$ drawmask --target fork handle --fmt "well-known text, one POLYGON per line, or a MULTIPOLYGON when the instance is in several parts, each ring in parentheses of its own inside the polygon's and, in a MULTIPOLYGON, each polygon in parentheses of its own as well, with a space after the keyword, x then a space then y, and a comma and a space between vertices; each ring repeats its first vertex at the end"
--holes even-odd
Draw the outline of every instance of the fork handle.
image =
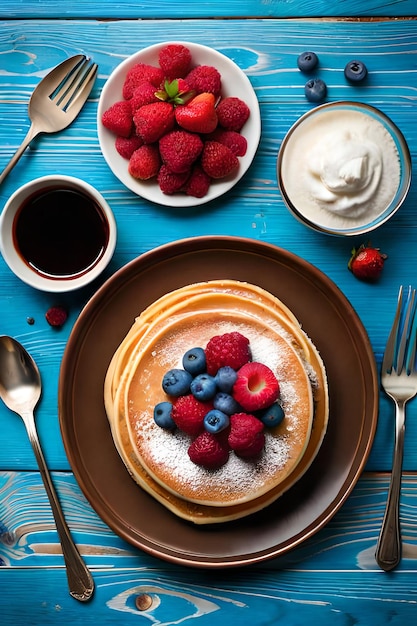
POLYGON ((8 174, 13 168, 16 164, 24 152, 31 142, 39 132, 32 123, 27 134, 20 146, 15 153, 0 175, 0 184, 2 183, 8 174))
POLYGON ((405 402, 396 404, 396 434, 391 479, 386 507, 375 555, 376 560, 381 569, 389 571, 395 568, 401 560, 401 537, 399 511, 400 492, 401 486, 403 456, 405 427, 405 402))

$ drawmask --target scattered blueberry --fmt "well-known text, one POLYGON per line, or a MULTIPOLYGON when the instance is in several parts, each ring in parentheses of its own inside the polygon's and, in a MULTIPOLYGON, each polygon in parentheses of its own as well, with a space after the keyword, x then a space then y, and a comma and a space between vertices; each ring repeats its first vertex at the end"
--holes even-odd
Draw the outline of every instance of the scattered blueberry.
POLYGON ((325 82, 319 78, 315 78, 308 81, 306 84, 304 89, 306 98, 311 102, 318 102, 323 101, 327 93, 327 87, 325 82))
POLYGON ((194 376, 195 376, 204 372, 206 368, 206 361, 205 352, 201 347, 196 347, 189 350, 184 354, 182 363, 185 370, 189 372, 194 376))
POLYGON ((165 401, 157 404, 154 408, 154 420, 157 425, 163 429, 172 430, 175 428, 175 423, 172 417, 172 405, 169 401, 165 401))
POLYGON ((190 385, 190 390, 192 394, 196 399, 200 401, 205 402, 212 399, 216 392, 216 383, 214 377, 213 377, 206 373, 200 374, 193 378, 190 385))
POLYGON ((302 71, 307 73, 314 70, 318 64, 318 57, 315 53, 310 51, 306 51, 299 55, 297 62, 298 68, 302 71))
POLYGON ((233 386, 236 381, 237 377, 237 373, 232 367, 228 366, 220 367, 215 376, 215 380, 218 390, 228 393, 232 390, 233 386))
POLYGON ((276 402, 269 407, 259 416, 261 420, 265 425, 265 426, 272 427, 278 426, 284 418, 284 411, 279 403, 276 402))
POLYGON ((367 68, 365 64, 361 61, 357 60, 352 60, 345 66, 344 73, 346 79, 352 82, 359 82, 365 79, 367 75, 367 68))
POLYGON ((219 392, 214 396, 213 403, 214 408, 228 415, 231 415, 240 411, 241 411, 241 407, 233 397, 229 394, 225 392, 219 392))
POLYGON ((216 409, 212 409, 206 414, 204 418, 204 428, 209 432, 215 434, 222 431, 229 426, 230 421, 229 416, 222 412, 216 409))
POLYGON ((165 393, 174 397, 178 397, 181 395, 185 395, 189 393, 191 382, 193 379, 192 375, 188 372, 184 370, 180 369, 172 369, 165 373, 163 377, 162 383, 162 387, 165 393))

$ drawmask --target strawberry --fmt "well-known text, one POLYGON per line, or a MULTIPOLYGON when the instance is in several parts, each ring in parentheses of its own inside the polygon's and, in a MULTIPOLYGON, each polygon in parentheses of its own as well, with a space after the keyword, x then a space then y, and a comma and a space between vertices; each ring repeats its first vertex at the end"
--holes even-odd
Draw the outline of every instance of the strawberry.
POLYGON ((237 370, 250 360, 251 354, 249 344, 249 340, 239 332, 236 331, 214 336, 209 340, 205 349, 206 361, 206 368, 209 375, 214 376, 221 367, 228 366, 237 370))
POLYGON ((130 159, 134 151, 140 147, 143 143, 142 139, 134 133, 128 137, 117 136, 115 143, 115 147, 117 151, 122 157, 126 159, 130 159))
POLYGON ((175 122, 175 118, 173 105, 167 102, 155 102, 143 106, 136 111, 133 118, 137 134, 141 137, 145 144, 149 144, 157 142, 163 135, 173 129, 175 122))
POLYGON ((171 414, 172 418, 179 429, 191 436, 195 436, 202 432, 204 428, 203 424, 206 413, 213 408, 211 403, 205 402, 201 402, 195 398, 192 394, 186 394, 188 395, 181 396, 174 402, 171 414))
POLYGON ((162 160, 169 168, 173 173, 180 173, 189 172, 193 164, 199 156, 203 149, 203 142, 199 135, 183 130, 174 130, 162 136, 159 142, 159 148, 162 160))
POLYGON ((207 92, 212 93, 217 97, 221 91, 221 76, 219 72, 215 67, 205 65, 201 65, 194 68, 186 75, 185 79, 190 89, 192 89, 199 93, 207 92))
POLYGON ((247 411, 255 411, 266 408, 274 402, 279 397, 279 384, 277 379, 271 369, 263 363, 257 362, 250 362, 242 366, 237 373, 237 378, 233 388, 233 398, 247 411))
POLYGON ((57 328, 61 327, 67 319, 68 315, 66 309, 61 306, 51 306, 47 311, 45 315, 46 320, 48 323, 50 325, 57 328))
POLYGON ((229 457, 229 448, 218 438, 214 434, 204 431, 193 441, 188 450, 188 454, 192 462, 207 469, 214 470, 219 468, 227 462, 229 457))
POLYGON ((131 134, 133 126, 133 121, 130 103, 124 100, 115 103, 104 112, 101 120, 103 125, 109 130, 117 135, 125 137, 129 137, 131 134))
POLYGON ((209 139, 212 140, 217 141, 229 147, 236 156, 241 157, 245 155, 247 150, 247 141, 245 137, 236 131, 226 130, 218 126, 212 134, 211 132, 209 139))
POLYGON ((228 438, 229 447, 239 456, 244 457, 251 457, 260 453, 263 448, 265 443, 264 426, 260 420, 251 414, 245 413, 235 413, 230 418, 230 432, 228 438))
POLYGON ((136 63, 127 73, 122 90, 123 98, 127 100, 131 98, 136 87, 137 87, 142 83, 148 81, 158 88, 164 80, 164 73, 162 69, 148 64, 140 63, 136 63))
POLYGON ((183 186, 186 182, 190 175, 188 171, 181 173, 175 173, 170 170, 164 163, 158 172, 157 181, 162 192, 169 195, 181 190, 183 186))
POLYGON ((147 180, 157 176, 160 166, 160 158, 159 151, 156 145, 150 145, 144 144, 134 151, 129 161, 128 170, 131 176, 140 180, 147 180))
POLYGON ((376 248, 363 244, 357 249, 352 249, 352 255, 348 264, 348 267, 355 277, 362 280, 369 281, 374 281, 378 279, 382 271, 387 255, 383 253, 382 254, 378 248, 376 248))
POLYGON ((230 148, 216 141, 205 141, 203 152, 202 151, 201 163, 204 170, 211 178, 218 179, 223 178, 236 171, 239 166, 239 160, 230 148))
POLYGON ((158 59, 160 66, 164 72, 165 76, 171 79, 178 78, 184 78, 184 77, 190 69, 192 59, 190 50, 185 46, 181 44, 168 44, 160 50, 158 59))
POLYGON ((250 110, 246 103, 239 98, 235 97, 226 97, 218 105, 217 112, 219 123, 222 127, 228 130, 240 131, 248 119, 250 114, 250 110))
POLYGON ((204 92, 196 96, 189 102, 185 105, 177 106, 175 110, 175 117, 178 124, 187 131, 198 133, 211 133, 217 126, 218 121, 215 106, 215 96, 211 93, 204 92))
POLYGON ((185 185, 184 190, 187 195, 199 198, 204 197, 207 193, 210 187, 211 179, 204 171, 201 166, 197 163, 195 164, 187 181, 185 185))

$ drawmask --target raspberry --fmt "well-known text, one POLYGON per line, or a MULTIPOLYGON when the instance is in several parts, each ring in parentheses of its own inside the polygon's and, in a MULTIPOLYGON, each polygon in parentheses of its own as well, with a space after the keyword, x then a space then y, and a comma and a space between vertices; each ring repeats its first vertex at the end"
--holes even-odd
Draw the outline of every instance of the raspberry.
POLYGON ((246 103, 239 98, 235 97, 227 97, 221 101, 217 107, 218 120, 220 125, 227 130, 240 131, 248 119, 250 114, 250 110, 246 103))
POLYGON ((247 141, 245 137, 236 131, 228 130, 222 128, 218 128, 208 137, 212 140, 217 141, 230 148, 231 150, 236 156, 241 157, 245 155, 247 150, 247 141))
POLYGON ((103 113, 101 121, 106 128, 117 135, 128 137, 131 135, 133 126, 133 120, 130 103, 126 101, 118 101, 111 106, 103 113))
POLYGON ((203 432, 193 441, 188 450, 189 456, 192 462, 196 464, 212 470, 219 468, 227 462, 229 457, 229 449, 213 434, 206 431, 203 432))
POLYGON ((68 315, 66 309, 61 306, 51 306, 47 311, 45 315, 46 320, 48 324, 54 327, 60 327, 64 324, 67 319, 68 315))
POLYGON ((137 133, 142 139, 144 143, 149 144, 157 142, 164 134, 170 132, 174 126, 175 122, 174 108, 172 104, 165 102, 155 102, 143 106, 135 112, 133 119, 137 133))
POLYGON ((134 133, 129 137, 125 137, 119 136, 116 138, 115 145, 117 151, 122 157, 126 159, 130 159, 134 151, 143 145, 143 140, 134 133))
POLYGON ((198 435, 203 429, 204 418, 207 412, 213 408, 212 403, 202 402, 199 401, 190 394, 178 397, 172 408, 172 417, 178 428, 187 434, 194 436, 198 435))
POLYGON ((206 354, 207 371, 210 375, 215 376, 218 370, 222 367, 228 366, 236 370, 240 368, 250 360, 251 356, 249 344, 249 340, 240 333, 236 331, 218 335, 211 338, 208 343, 205 350, 206 354))
POLYGON ((159 147, 162 160, 169 168, 173 173, 181 173, 189 171, 203 149, 203 142, 198 135, 184 130, 175 130, 164 135, 159 142, 159 147))
POLYGON ((237 455, 245 458, 255 456, 260 453, 263 448, 265 443, 264 426, 262 422, 253 415, 246 413, 236 413, 230 417, 230 432, 228 438, 229 447, 234 450, 237 455))
POLYGON ((160 166, 160 158, 157 146, 153 145, 147 145, 145 144, 134 151, 129 161, 128 170, 131 176, 140 180, 147 180, 157 176, 160 166))
POLYGON ((207 93, 212 93, 216 96, 220 95, 221 87, 221 76, 218 70, 214 67, 205 65, 201 65, 194 68, 188 73, 185 79, 190 89, 194 90, 198 93, 209 92, 207 93))
POLYGON ((130 102, 132 113, 133 114, 141 107, 147 104, 150 104, 158 100, 155 94, 157 89, 155 87, 150 81, 146 81, 134 89, 130 102))
POLYGON ((236 170, 239 166, 239 161, 237 157, 230 148, 216 141, 205 141, 201 159, 201 164, 205 172, 212 178, 217 179, 224 178, 236 170))
POLYGON ((170 170, 167 166, 163 164, 160 169, 157 178, 158 183, 160 188, 163 193, 168 195, 173 194, 181 190, 184 184, 187 180, 189 176, 189 172, 187 171, 183 173, 175 173, 170 170))
POLYGON ((138 63, 131 68, 127 73, 122 90, 124 100, 129 100, 133 95, 134 90, 142 83, 148 81, 156 87, 160 86, 164 79, 164 73, 162 69, 148 64, 138 63))
POLYGON ((257 411, 268 407, 279 397, 279 384, 277 379, 271 369, 263 363, 254 362, 244 364, 237 372, 237 378, 233 388, 233 396, 238 403, 247 411, 257 411))
POLYGON ((199 198, 204 197, 207 193, 210 187, 211 179, 202 168, 199 164, 195 164, 193 168, 190 176, 184 188, 184 190, 187 195, 199 198))
POLYGON ((184 78, 190 68, 192 59, 190 50, 186 47, 180 44, 169 44, 162 48, 159 53, 159 64, 167 78, 171 79, 180 78, 184 78))

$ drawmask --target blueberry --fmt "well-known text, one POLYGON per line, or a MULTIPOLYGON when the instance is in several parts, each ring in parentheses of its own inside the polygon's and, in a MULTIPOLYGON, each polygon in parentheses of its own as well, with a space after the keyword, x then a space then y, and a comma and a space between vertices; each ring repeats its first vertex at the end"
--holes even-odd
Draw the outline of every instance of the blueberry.
POLYGON ((190 387, 191 382, 193 378, 191 374, 181 369, 172 369, 165 373, 163 377, 162 383, 162 387, 165 393, 172 396, 177 397, 189 393, 190 387))
POLYGON ((311 102, 318 102, 323 101, 327 93, 327 87, 324 81, 320 79, 316 78, 308 81, 306 84, 304 89, 306 98, 311 102))
POLYGON ((157 425, 162 428, 169 430, 173 430, 176 426, 174 421, 172 418, 172 405, 169 401, 161 402, 154 407, 154 420, 157 425))
POLYGON ((206 373, 200 374, 191 380, 190 388, 191 392, 196 399, 203 402, 210 400, 213 398, 216 392, 216 385, 214 377, 213 377, 206 373))
POLYGON ((194 376, 205 372, 206 368, 206 361, 205 352, 201 347, 196 347, 189 350, 185 353, 183 357, 182 364, 185 370, 189 372, 194 376))
POLYGON ((273 404, 260 414, 259 418, 263 422, 265 426, 272 427, 278 426, 284 418, 284 412, 280 404, 276 402, 273 404))
POLYGON ((367 69, 365 65, 362 61, 356 60, 351 61, 345 66, 344 73, 346 79, 352 82, 359 82, 365 79, 367 75, 367 69))
POLYGON ((204 426, 205 430, 211 433, 215 434, 220 432, 229 426, 230 421, 228 415, 219 410, 213 409, 206 414, 204 418, 204 426))
POLYGON ((314 70, 318 64, 318 56, 314 52, 306 51, 299 55, 297 62, 298 68, 302 71, 307 73, 314 70))
POLYGON ((215 376, 215 380, 217 387, 219 390, 227 393, 231 391, 235 382, 237 378, 237 373, 232 367, 228 366, 220 367, 215 376))
POLYGON ((227 415, 231 415, 241 411, 241 407, 233 397, 229 394, 225 392, 219 392, 214 396, 213 403, 214 408, 219 410, 227 415))

